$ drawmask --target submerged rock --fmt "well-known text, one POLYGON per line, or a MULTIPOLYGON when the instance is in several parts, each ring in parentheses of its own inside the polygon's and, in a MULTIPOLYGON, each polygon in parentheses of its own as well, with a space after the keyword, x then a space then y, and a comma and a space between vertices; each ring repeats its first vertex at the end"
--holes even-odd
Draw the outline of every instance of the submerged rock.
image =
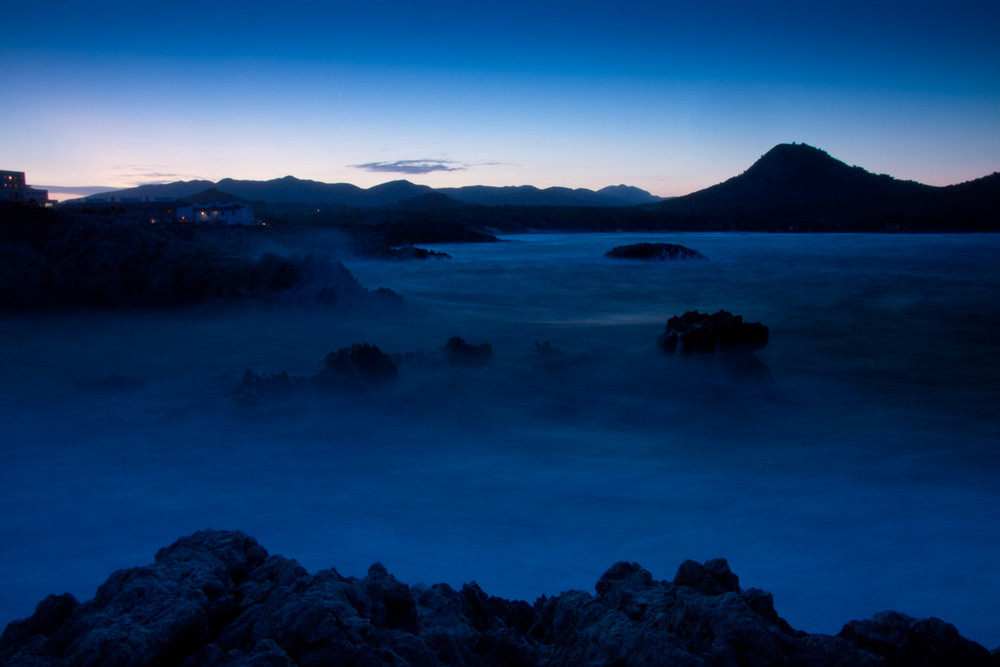
POLYGON ((851 621, 837 637, 797 632, 775 614, 771 595, 757 589, 743 590, 724 559, 683 563, 673 582, 659 581, 636 563, 615 563, 596 583, 596 596, 579 590, 539 599, 533 604, 490 596, 474 583, 457 590, 446 584, 409 586, 395 579, 382 564, 373 564, 363 579, 342 576, 332 568, 311 575, 293 560, 269 554, 252 538, 239 532, 203 530, 157 552, 154 564, 115 572, 98 590, 94 599, 80 604, 72 595, 47 596, 28 619, 11 622, 0 637, 0 664, 44 666, 150 665, 215 666, 281 665, 286 666, 386 664, 393 665, 688 665, 861 666, 872 665, 1000 665, 1000 659, 938 619, 917 620, 890 611, 867 621, 851 621))
POLYGON ((562 354, 561 350, 551 345, 550 341, 545 341, 544 343, 540 343, 536 340, 534 344, 537 352, 544 356, 550 356, 562 354))
POLYGON ((260 375, 248 370, 244 374, 242 380, 232 391, 240 405, 247 406, 254 406, 266 399, 287 398, 301 394, 309 388, 309 382, 308 378, 289 375, 286 371, 276 374, 266 375, 260 375))
POLYGON ((240 405, 254 406, 266 399, 289 398, 318 391, 325 392, 356 392, 375 386, 389 383, 397 379, 398 369, 392 358, 374 345, 362 343, 330 353, 325 357, 324 368, 313 376, 294 376, 284 371, 277 374, 261 375, 248 370, 244 373, 241 382, 231 390, 240 405))
POLYGON ((450 339, 445 343, 444 348, 450 362, 458 364, 471 365, 477 365, 484 364, 492 358, 492 346, 488 343, 484 343, 477 345, 473 345, 466 342, 463 338, 457 336, 450 339))
POLYGON ((618 246, 607 252, 605 256, 614 258, 650 261, 658 261, 688 259, 707 259, 704 255, 698 251, 678 244, 662 243, 639 243, 627 245, 618 246))

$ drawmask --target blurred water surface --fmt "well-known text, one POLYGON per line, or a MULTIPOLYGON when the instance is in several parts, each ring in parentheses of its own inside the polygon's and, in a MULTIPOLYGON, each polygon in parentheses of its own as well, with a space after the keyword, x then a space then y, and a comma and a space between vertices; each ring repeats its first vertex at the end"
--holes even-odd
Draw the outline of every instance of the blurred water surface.
POLYGON ((142 564, 178 536, 208 527, 241 529, 306 566, 359 577, 377 560, 406 583, 477 581, 489 594, 529 599, 573 588, 587 589, 616 560, 638 561, 660 579, 671 579, 681 560, 726 557, 745 585, 773 591, 777 610, 797 628, 835 634, 844 622, 890 608, 917 616, 939 616, 990 648, 1000 645, 1000 625, 989 615, 1000 588, 1000 359, 995 342, 1000 325, 1000 237, 979 235, 539 234, 505 237, 501 243, 440 246, 452 259, 405 263, 344 260, 365 287, 388 286, 405 297, 406 307, 354 314, 322 307, 205 308, 149 314, 9 317, 0 322, 0 427, 0 623, 27 615, 46 593, 69 591, 85 600, 115 568, 142 564), (314 397, 241 406, 227 392, 245 372, 314 374, 328 351, 367 341, 391 353, 420 353, 401 365, 398 383, 354 397, 314 397), (668 358, 654 345, 669 316, 693 310, 727 310, 770 326, 770 344, 758 354, 769 377, 736 377, 715 360, 668 358), (678 242, 705 253, 709 260, 648 263, 606 259, 603 253, 617 245, 642 241, 678 242), (493 346, 494 358, 483 367, 454 367, 442 362, 441 345, 452 335, 493 346), (111 373, 139 381, 118 386, 100 382, 111 373), (550 342, 560 353, 540 355, 534 341, 550 342))

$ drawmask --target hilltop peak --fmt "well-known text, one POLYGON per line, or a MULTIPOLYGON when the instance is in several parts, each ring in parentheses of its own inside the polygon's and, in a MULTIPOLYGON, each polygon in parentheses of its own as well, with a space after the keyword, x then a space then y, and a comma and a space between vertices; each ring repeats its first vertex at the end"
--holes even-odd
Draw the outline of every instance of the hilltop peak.
POLYGON ((623 203, 631 205, 651 203, 659 201, 663 198, 651 194, 647 191, 634 186, 620 184, 616 185, 607 186, 597 191, 598 195, 619 200, 623 203))
POLYGON ((807 144, 779 144, 763 155, 742 174, 700 191, 661 203, 659 209, 675 214, 722 220, 728 225, 767 229, 821 229, 830 230, 857 229, 880 230, 919 226, 932 228, 934 216, 929 214, 927 207, 935 188, 910 181, 896 180, 890 176, 871 173, 858 166, 851 166, 831 156, 825 151, 807 144))
MULTIPOLYGON (((825 151, 807 144, 787 143, 777 145, 764 154, 741 175, 700 192, 711 192, 720 189, 746 189, 745 195, 753 196, 753 192, 764 190, 782 191, 781 197, 810 198, 822 191, 848 191, 881 187, 882 181, 892 181, 891 177, 875 175, 858 166, 851 166, 831 156, 825 151)), ((699 192, 688 196, 699 196, 699 192)))
POLYGON ((786 143, 777 145, 766 153, 749 168, 746 173, 750 174, 753 170, 773 170, 786 171, 793 170, 798 173, 807 170, 811 171, 837 169, 851 169, 846 164, 830 156, 826 151, 806 144, 786 143))
POLYGON ((368 189, 385 189, 395 187, 428 187, 426 186, 417 186, 409 180, 403 179, 395 179, 397 180, 388 181, 372 187, 368 189))
POLYGON ((791 155, 801 155, 824 156, 828 158, 833 159, 825 150, 819 148, 805 143, 792 142, 790 143, 781 143, 776 145, 767 152, 764 156, 791 155))
POLYGON ((371 205, 377 205, 392 204, 424 194, 432 192, 432 188, 425 185, 417 185, 405 179, 401 179, 379 184, 368 189, 368 193, 371 198, 371 205))

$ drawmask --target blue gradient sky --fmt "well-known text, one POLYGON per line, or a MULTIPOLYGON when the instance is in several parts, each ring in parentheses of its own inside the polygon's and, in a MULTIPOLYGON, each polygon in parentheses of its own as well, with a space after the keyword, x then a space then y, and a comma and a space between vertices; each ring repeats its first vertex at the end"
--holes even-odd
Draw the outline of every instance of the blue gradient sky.
POLYGON ((39 2, 5 6, 0 32, 2 79, 0 169, 25 170, 32 185, 128 185, 195 178, 267 179, 287 175, 368 186, 401 177, 438 187, 475 184, 589 187, 628 183, 661 195, 682 195, 738 174, 777 142, 810 142, 852 165, 941 186, 1000 170, 1000 7, 995 2, 911 3, 707 3, 487 2, 372 0, 363 3, 259 2, 39 2), (356 166, 422 159, 449 168, 425 174, 401 174, 356 166))

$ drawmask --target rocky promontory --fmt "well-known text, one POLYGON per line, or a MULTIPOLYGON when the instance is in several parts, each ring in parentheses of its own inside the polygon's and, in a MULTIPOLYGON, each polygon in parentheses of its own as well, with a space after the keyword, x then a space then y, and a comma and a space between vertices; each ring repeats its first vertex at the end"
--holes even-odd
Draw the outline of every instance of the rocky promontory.
POLYGON ((881 665, 1000 665, 1000 655, 960 636, 955 627, 937 619, 917 619, 886 611, 866 621, 850 621, 837 636, 813 635, 792 629, 775 611, 770 593, 743 587, 724 559, 682 563, 673 581, 658 581, 637 563, 615 563, 598 581, 594 593, 571 591, 529 603, 490 596, 473 582, 456 589, 446 584, 409 586, 396 580, 381 564, 372 565, 364 579, 344 577, 332 569, 310 574, 292 559, 270 554, 252 538, 240 532, 206 531, 182 538, 157 553, 154 564, 114 572, 91 600, 80 604, 71 594, 47 596, 28 619, 11 622, 0 637, 0 665, 77 666, 180 665, 184 666, 437 665, 881 665))

